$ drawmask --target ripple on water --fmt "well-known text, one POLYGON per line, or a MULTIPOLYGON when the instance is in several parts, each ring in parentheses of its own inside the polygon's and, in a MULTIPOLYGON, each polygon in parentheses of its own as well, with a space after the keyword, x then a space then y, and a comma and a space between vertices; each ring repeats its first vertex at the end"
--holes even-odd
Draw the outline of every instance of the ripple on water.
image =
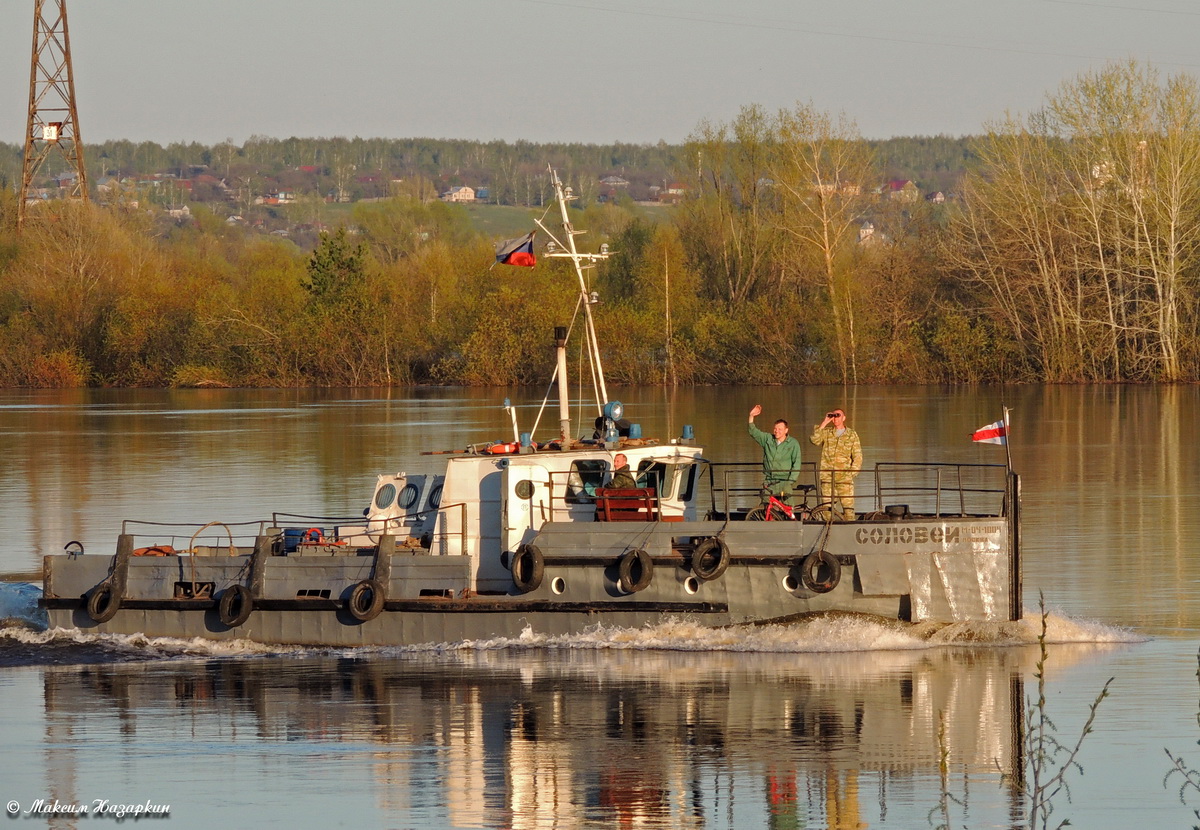
MULTIPOLYGON (((968 622, 948 624, 911 624, 855 614, 824 614, 787 623, 711 628, 677 618, 639 628, 618 628, 598 625, 573 635, 543 635, 527 627, 520 636, 399 647, 329 648, 271 645, 245 640, 214 640, 89 633, 65 629, 46 630, 28 610, 13 612, 13 591, 7 587, 0 594, 6 618, 0 625, 0 665, 43 665, 131 661, 195 657, 259 657, 276 655, 373 654, 542 650, 557 651, 645 651, 815 654, 921 650, 966 646, 1015 647, 1036 645, 1041 634, 1041 616, 1028 614, 1018 622, 968 622)), ((1046 613, 1046 642, 1054 644, 1127 644, 1148 639, 1128 629, 1046 613)), ((29 604, 30 592, 22 589, 21 600, 29 604)), ((35 593, 31 606, 37 610, 35 593)))

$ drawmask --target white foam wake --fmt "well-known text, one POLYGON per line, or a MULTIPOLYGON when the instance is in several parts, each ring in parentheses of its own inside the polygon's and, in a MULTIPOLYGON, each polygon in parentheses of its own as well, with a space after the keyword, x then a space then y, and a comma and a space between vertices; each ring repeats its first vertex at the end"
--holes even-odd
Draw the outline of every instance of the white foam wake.
MULTIPOLYGON (((641 628, 619 628, 597 625, 574 635, 541 634, 528 626, 519 636, 402 646, 341 648, 263 644, 249 640, 215 640, 86 633, 71 629, 33 630, 23 626, 0 629, 0 639, 31 646, 61 647, 67 645, 89 646, 111 651, 114 659, 146 659, 188 657, 244 657, 334 654, 352 655, 511 650, 644 651, 817 654, 922 650, 968 646, 1014 647, 1036 645, 1041 634, 1041 617, 1029 613, 1022 621, 997 623, 909 624, 850 614, 820 615, 781 625, 754 625, 712 628, 677 618, 641 628)), ((1052 644, 1089 644, 1112 645, 1142 642, 1149 638, 1127 629, 1048 613, 1046 617, 1046 642, 1052 644)))

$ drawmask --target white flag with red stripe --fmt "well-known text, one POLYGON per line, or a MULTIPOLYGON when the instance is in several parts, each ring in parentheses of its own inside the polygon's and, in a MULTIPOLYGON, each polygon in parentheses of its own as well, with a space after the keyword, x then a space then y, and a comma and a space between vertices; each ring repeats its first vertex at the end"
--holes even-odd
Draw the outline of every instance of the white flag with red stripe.
POLYGON ((998 444, 1003 445, 1007 444, 1007 426, 1002 419, 979 429, 972 434, 972 440, 976 442, 985 443, 998 444))

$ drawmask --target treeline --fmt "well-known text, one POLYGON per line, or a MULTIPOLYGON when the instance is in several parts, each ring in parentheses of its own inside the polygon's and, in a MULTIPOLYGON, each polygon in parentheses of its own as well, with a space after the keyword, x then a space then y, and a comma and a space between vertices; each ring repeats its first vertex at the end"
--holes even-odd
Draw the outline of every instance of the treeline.
MULTIPOLYGON (((406 197, 354 206, 351 227, 324 234, 314 252, 302 252, 287 240, 248 232, 201 208, 192 221, 164 233, 148 214, 56 202, 37 213, 18 238, 10 232, 14 201, 9 193, 3 206, 7 230, 0 245, 0 384, 7 386, 381 385, 430 382, 473 385, 545 383, 553 368, 553 326, 570 324, 576 312, 575 276, 560 261, 543 257, 535 268, 493 267, 493 244, 475 231, 465 208, 406 197)), ((594 308, 612 382, 665 383, 803 382, 838 379, 834 330, 820 308, 821 290, 769 272, 759 284, 731 293, 726 272, 717 269, 696 210, 679 213, 679 220, 652 224, 612 203, 579 211, 573 223, 588 230, 588 248, 608 240, 616 254, 595 273, 593 285, 603 301, 594 308)), ((893 356, 882 370, 860 376, 879 380, 900 363, 893 356)), ((871 279, 886 280, 886 270, 874 269, 871 279)), ((890 307, 881 293, 878 308, 890 307)))
MULTIPOLYGON (((163 145, 148 141, 114 140, 85 144, 85 161, 90 182, 167 173, 184 180, 202 170, 223 180, 231 188, 244 186, 249 194, 260 195, 268 188, 267 182, 324 195, 333 191, 355 198, 387 194, 390 178, 424 178, 441 190, 456 185, 487 188, 490 204, 541 206, 550 196, 546 167, 552 164, 581 196, 595 198, 601 176, 615 173, 630 181, 631 191, 645 198, 651 185, 662 186, 674 182, 687 163, 685 145, 615 143, 606 145, 429 139, 299 138, 278 139, 254 135, 240 146, 229 142, 212 145, 179 142, 163 145), (363 186, 362 179, 381 178, 383 182, 363 186)), ((932 137, 903 137, 871 142, 886 178, 913 180, 924 191, 953 191, 971 159, 970 138, 932 137)), ((21 146, 0 142, 0 187, 18 188, 21 177, 21 146)), ((53 154, 44 165, 42 183, 66 169, 61 157, 53 154)))
MULTIPOLYGON (((632 205, 586 203, 572 220, 591 249, 607 241, 614 255, 588 275, 602 302, 594 307, 610 381, 634 383, 924 383, 1002 381, 1183 381, 1200 379, 1200 243, 1200 94, 1191 76, 1162 77, 1130 62, 1066 82, 1036 114, 997 122, 960 157, 969 164, 957 198, 941 204, 881 187, 889 176, 878 146, 860 139, 852 123, 805 106, 773 113, 750 105, 728 123, 701 123, 681 153, 689 163, 672 171, 689 193, 665 221, 647 222, 632 205)), ((355 205, 347 225, 322 235, 314 251, 231 224, 201 207, 188 223, 165 230, 147 214, 51 202, 16 236, 11 188, 0 204, 0 382, 6 386, 123 385, 237 385, 520 384, 545 382, 552 370, 551 331, 577 314, 575 280, 560 261, 542 256, 536 268, 493 267, 492 241, 478 234, 466 209, 431 200, 419 177, 388 200, 355 205)))

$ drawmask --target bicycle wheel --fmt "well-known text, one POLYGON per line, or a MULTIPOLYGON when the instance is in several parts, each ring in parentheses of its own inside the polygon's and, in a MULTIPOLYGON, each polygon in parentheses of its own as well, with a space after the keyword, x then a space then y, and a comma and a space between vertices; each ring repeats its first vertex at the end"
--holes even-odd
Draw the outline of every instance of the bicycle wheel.
MULTIPOLYGON (((761 521, 768 520, 767 514, 768 506, 761 505, 747 512, 746 521, 761 521)), ((769 521, 783 521, 788 519, 787 515, 776 505, 769 505, 770 515, 769 521)))
POLYGON ((801 514, 803 521, 814 522, 829 523, 833 518, 832 503, 823 503, 811 508, 805 508, 801 514))

